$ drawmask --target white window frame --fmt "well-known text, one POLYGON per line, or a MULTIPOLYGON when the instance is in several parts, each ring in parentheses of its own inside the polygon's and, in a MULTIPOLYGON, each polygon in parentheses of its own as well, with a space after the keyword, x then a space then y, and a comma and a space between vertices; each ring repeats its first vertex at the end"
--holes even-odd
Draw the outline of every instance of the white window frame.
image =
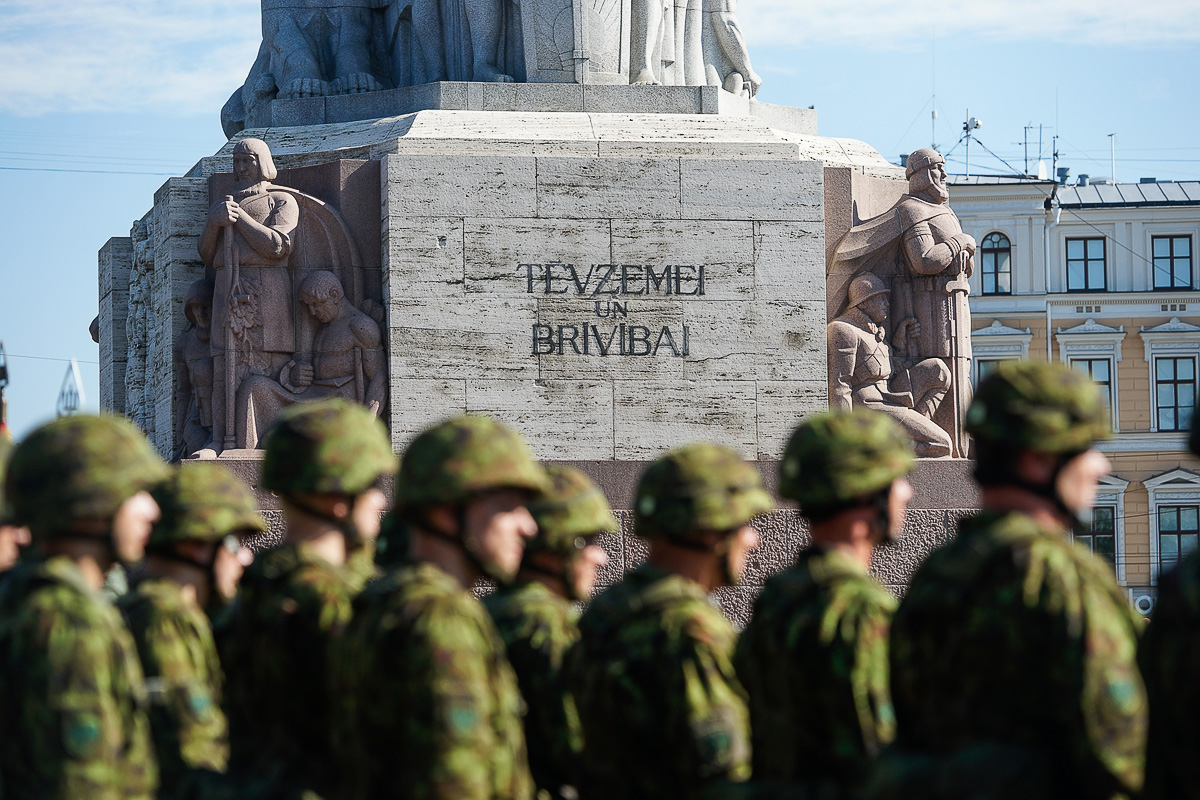
POLYGON ((1027 360, 1029 356, 1029 349, 1032 338, 1031 329, 1027 327, 1023 330, 1005 326, 998 320, 994 320, 990 326, 972 331, 971 335, 972 357, 972 379, 977 386, 980 379, 978 365, 982 361, 1027 360))
MULTIPOLYGON (((1156 358, 1191 358, 1196 362, 1196 368, 1200 371, 1200 327, 1183 322, 1177 317, 1172 317, 1170 321, 1161 325, 1148 329, 1143 326, 1139 333, 1144 343, 1151 398, 1151 431, 1158 433, 1158 417, 1156 367, 1156 358)), ((1200 377, 1198 377, 1198 391, 1200 391, 1200 377)), ((1179 434, 1179 430, 1165 432, 1179 434)))
POLYGON ((1159 506, 1184 506, 1193 505, 1200 506, 1200 474, 1181 468, 1176 468, 1142 482, 1149 495, 1149 508, 1151 525, 1150 558, 1151 586, 1158 585, 1160 562, 1158 521, 1159 517, 1159 506))
POLYGON ((1124 586, 1126 579, 1125 554, 1125 528, 1124 524, 1125 506, 1125 493, 1130 483, 1118 477, 1110 475, 1102 477, 1098 480, 1096 501, 1093 506, 1115 506, 1114 531, 1114 568, 1118 582, 1124 586))
POLYGON ((1058 327, 1055 339, 1058 344, 1060 361, 1070 367, 1072 360, 1079 359, 1097 360, 1106 359, 1110 360, 1110 401, 1111 423, 1114 432, 1119 432, 1119 396, 1118 365, 1122 359, 1122 345, 1126 335, 1124 327, 1114 328, 1098 323, 1092 318, 1088 318, 1083 324, 1067 329, 1058 327))

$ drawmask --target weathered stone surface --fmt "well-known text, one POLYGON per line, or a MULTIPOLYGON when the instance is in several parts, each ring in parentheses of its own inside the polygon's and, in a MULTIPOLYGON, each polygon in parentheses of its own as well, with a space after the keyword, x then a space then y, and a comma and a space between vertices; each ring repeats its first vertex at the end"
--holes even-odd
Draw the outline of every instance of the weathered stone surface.
POLYGON ((613 458, 613 397, 611 385, 605 382, 543 380, 531 381, 475 381, 467 380, 467 412, 486 414, 511 424, 523 432, 538 458, 545 459, 579 458, 599 460, 613 458))
POLYGON ((390 216, 413 217, 489 217, 536 216, 538 207, 535 185, 535 159, 498 157, 486 160, 463 156, 446 156, 430 159, 409 155, 388 156, 387 178, 388 212, 390 216))
POLYGON ((815 162, 750 160, 740 161, 686 159, 681 162, 682 217, 690 219, 722 219, 787 220, 805 222, 823 222, 823 166, 815 162))
POLYGON ((748 381, 695 382, 615 381, 614 388, 617 413, 615 457, 619 460, 648 460, 656 458, 668 450, 695 441, 712 441, 732 447, 745 458, 753 459, 757 454, 756 413, 756 396, 754 384, 748 381))
POLYGON ((462 380, 452 380, 398 378, 393 371, 391 383, 391 407, 393 411, 391 431, 394 451, 402 452, 409 442, 425 429, 447 418, 467 412, 466 382, 462 380))
POLYGON ((755 296, 756 282, 754 255, 753 226, 750 222, 738 220, 715 220, 709 221, 673 220, 616 219, 611 221, 612 263, 621 264, 650 265, 657 269, 669 265, 705 265, 705 301, 750 300, 755 296))
POLYGON ((674 219, 680 216, 681 191, 679 182, 680 164, 678 160, 640 159, 581 159, 546 158, 537 160, 537 207, 539 216, 566 218, 601 218, 674 219))
POLYGON ((391 292, 390 341, 391 376, 395 379, 425 379, 442 376, 471 379, 507 378, 533 381, 538 379, 537 364, 530 354, 531 321, 536 316, 536 301, 531 298, 490 298, 479 296, 465 297, 455 300, 416 298, 401 302, 394 281, 391 292))
MULTIPOLYGON (((582 220, 546 219, 473 219, 466 223, 464 235, 465 291, 493 296, 527 297, 530 293, 529 271, 521 269, 521 264, 573 263, 576 269, 586 273, 593 265, 575 261, 580 254, 588 254, 601 263, 612 261, 610 223, 603 219, 582 220)), ((574 289, 567 279, 551 291, 574 294, 574 289)), ((540 284, 534 291, 542 297, 546 289, 540 284)))

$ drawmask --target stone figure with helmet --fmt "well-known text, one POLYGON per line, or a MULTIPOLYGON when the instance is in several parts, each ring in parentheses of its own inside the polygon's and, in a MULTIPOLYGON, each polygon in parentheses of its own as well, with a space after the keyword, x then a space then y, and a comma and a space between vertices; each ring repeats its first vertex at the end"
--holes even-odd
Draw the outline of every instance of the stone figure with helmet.
POLYGON ((151 732, 160 769, 162 797, 181 797, 203 782, 205 774, 224 772, 228 759, 228 726, 222 703, 224 678, 211 628, 210 614, 231 600, 245 563, 237 555, 249 553, 241 545, 241 539, 267 530, 250 488, 221 465, 202 463, 175 467, 170 476, 151 491, 162 512, 147 541, 147 558, 130 593, 119 598, 118 605, 133 636, 147 683, 151 732))
POLYGON ((960 796, 988 786, 988 796, 1046 798, 1070 795, 1103 798, 1137 796, 1143 785, 1147 723, 1146 693, 1135 658, 1141 624, 1106 561, 1071 542, 1070 532, 1079 515, 1094 505, 1097 481, 1110 471, 1108 460, 1095 446, 1108 433, 1110 413, 1098 388, 1076 370, 1053 363, 1005 361, 979 385, 965 422, 979 455, 975 473, 982 492, 982 511, 960 520, 956 539, 933 552, 919 567, 892 621, 891 684, 897 724, 897 741, 880 760, 872 798, 910 797, 935 784, 948 796, 960 796))
POLYGON ((339 645, 334 684, 339 703, 337 760, 342 768, 343 796, 350 798, 455 797, 526 798, 533 794, 521 718, 524 701, 492 619, 471 591, 485 578, 503 586, 516 576, 527 542, 538 529, 528 507, 532 498, 551 487, 546 474, 519 433, 485 416, 454 417, 422 432, 405 448, 397 477, 395 505, 377 551, 387 570, 355 599, 353 618, 339 645))
POLYGON ((753 772, 755 781, 785 786, 806 796, 853 797, 874 760, 895 735, 895 718, 889 690, 888 639, 890 620, 897 604, 893 596, 869 575, 873 552, 894 542, 904 528, 906 508, 914 493, 906 478, 916 464, 910 439, 890 415, 863 408, 826 412, 806 419, 791 436, 780 465, 779 492, 783 497, 795 501, 810 527, 812 544, 800 552, 792 566, 768 579, 755 603, 753 617, 739 639, 735 665, 748 695, 753 735, 753 772))
POLYGON ((608 557, 598 543, 599 536, 616 533, 620 528, 604 494, 585 474, 571 467, 553 465, 545 468, 552 487, 532 498, 529 508, 538 527, 537 533, 528 543, 515 581, 484 598, 484 604, 495 623, 516 674, 527 709, 524 721, 531 773, 539 793, 555 799, 575 796, 583 744, 574 700, 569 691, 563 665, 568 650, 578 639, 578 611, 575 604, 590 599, 599 569, 608 564, 608 557))
POLYGON ((375 538, 386 502, 380 481, 393 473, 396 462, 385 427, 366 407, 338 398, 287 407, 266 434, 260 486, 280 497, 285 527, 283 543, 259 555, 244 573, 236 602, 217 624, 217 644, 225 671, 231 747, 229 770, 234 785, 247 792, 264 785, 323 795, 336 789, 341 773, 329 759, 312 757, 329 751, 336 701, 329 687, 333 642, 348 621, 356 584, 345 563, 356 542, 375 538))
POLYGON ((737 632, 708 599, 708 593, 738 583, 759 540, 752 520, 775 507, 756 468, 727 447, 699 442, 671 451, 651 464, 640 479, 635 498, 635 532, 649 547, 648 561, 594 599, 580 621, 580 642, 570 655, 568 669, 584 733, 586 773, 579 788, 581 797, 693 797, 729 790, 750 775, 750 729, 746 698, 732 665, 737 632))
POLYGON ((116 609, 100 593, 106 572, 116 564, 140 561, 159 509, 149 491, 168 471, 142 434, 124 419, 81 415, 59 419, 32 431, 12 453, 5 485, 13 523, 30 528, 32 552, 0 580, 0 724, 6 732, 5 746, 0 749, 0 784, 6 798, 120 797, 147 800, 157 795, 158 775, 146 712, 146 689, 135 646, 116 609))

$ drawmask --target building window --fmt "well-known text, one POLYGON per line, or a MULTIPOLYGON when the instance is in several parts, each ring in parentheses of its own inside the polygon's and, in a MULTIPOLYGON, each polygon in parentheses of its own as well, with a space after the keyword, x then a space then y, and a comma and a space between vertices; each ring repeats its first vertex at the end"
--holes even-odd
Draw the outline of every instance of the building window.
POLYGON ((1092 552, 1106 561, 1116 570, 1116 525, 1117 511, 1116 506, 1102 505, 1094 508, 1086 515, 1087 529, 1074 534, 1074 539, 1092 552))
POLYGON ((986 360, 976 360, 975 363, 977 376, 976 383, 980 382, 993 373, 998 367, 1004 359, 988 359, 986 360))
POLYGON ((1011 244, 1009 239, 1001 233, 993 232, 984 237, 979 249, 982 266, 982 295, 1004 295, 1011 294, 1011 244))
POLYGON ((1154 270, 1154 288, 1159 289, 1168 289, 1191 288, 1192 284, 1191 236, 1154 236, 1152 240, 1152 247, 1154 270))
POLYGON ((1195 360, 1191 358, 1156 358, 1155 364, 1156 399, 1157 403, 1157 430, 1162 431, 1185 431, 1190 429, 1192 411, 1195 403, 1195 360))
POLYGON ((1107 406, 1111 410, 1113 396, 1111 376, 1112 371, 1110 358, 1093 359, 1073 358, 1070 363, 1072 367, 1085 374, 1100 386, 1107 406))
POLYGON ((1105 250, 1105 238, 1088 238, 1086 239, 1067 239, 1067 291, 1106 291, 1105 250))
POLYGON ((1160 574, 1170 569, 1182 558, 1197 548, 1197 544, 1200 539, 1200 506, 1190 505, 1186 506, 1158 506, 1159 550, 1159 566, 1160 574))

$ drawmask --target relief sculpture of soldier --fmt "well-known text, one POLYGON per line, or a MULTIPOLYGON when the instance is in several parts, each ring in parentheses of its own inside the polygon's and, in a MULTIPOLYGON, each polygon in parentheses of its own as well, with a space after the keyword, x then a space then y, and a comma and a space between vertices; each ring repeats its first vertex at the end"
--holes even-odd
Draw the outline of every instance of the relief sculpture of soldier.
POLYGON ((278 174, 266 143, 256 139, 243 139, 233 149, 233 168, 236 181, 234 194, 212 204, 198 246, 201 257, 214 271, 215 281, 211 341, 214 373, 226 388, 212 393, 212 441, 196 455, 210 458, 236 445, 229 405, 232 394, 230 390, 246 373, 275 374, 295 351, 292 294, 292 277, 289 267, 292 238, 299 222, 299 205, 291 193, 277 190, 271 182, 278 174), (235 352, 234 362, 227 365, 226 358, 232 348, 235 352))
MULTIPOLYGON (((877 276, 868 273, 857 276, 850 284, 848 310, 827 326, 831 408, 849 410, 855 406, 871 408, 891 415, 914 440, 918 457, 935 458, 951 455, 951 440, 949 434, 932 421, 951 384, 950 370, 943 361, 935 358, 925 359, 909 368, 894 368, 891 349, 886 341, 891 292, 877 276)), ((894 340, 900 342, 920 338, 922 325, 911 316, 897 324, 894 340)))
MULTIPOLYGON (((890 291, 890 319, 872 321, 881 329, 879 341, 891 343, 891 362, 913 378, 914 405, 900 403, 897 408, 915 409, 936 424, 949 441, 948 456, 968 458, 969 446, 962 433, 963 416, 970 402, 970 314, 967 299, 976 241, 962 231, 958 218, 950 208, 943 156, 933 149, 921 149, 909 155, 906 172, 910 189, 887 212, 852 227, 838 244, 829 272, 831 359, 830 385, 831 401, 839 393, 834 365, 833 323, 844 315, 862 316, 870 313, 866 307, 856 313, 851 291, 862 276, 870 276, 890 291), (939 390, 947 400, 921 405, 919 383, 929 386, 940 385, 947 376, 949 385, 939 390), (930 360, 937 360, 946 369, 934 377, 930 360)), ((915 416, 893 412, 922 448, 933 445, 932 438, 914 433, 915 416)))
POLYGON ((184 312, 189 324, 176 340, 174 352, 176 364, 176 425, 175 429, 176 439, 180 444, 177 456, 188 455, 204 447, 209 440, 212 423, 213 370, 211 348, 213 280, 201 279, 192 284, 184 301, 184 312))

